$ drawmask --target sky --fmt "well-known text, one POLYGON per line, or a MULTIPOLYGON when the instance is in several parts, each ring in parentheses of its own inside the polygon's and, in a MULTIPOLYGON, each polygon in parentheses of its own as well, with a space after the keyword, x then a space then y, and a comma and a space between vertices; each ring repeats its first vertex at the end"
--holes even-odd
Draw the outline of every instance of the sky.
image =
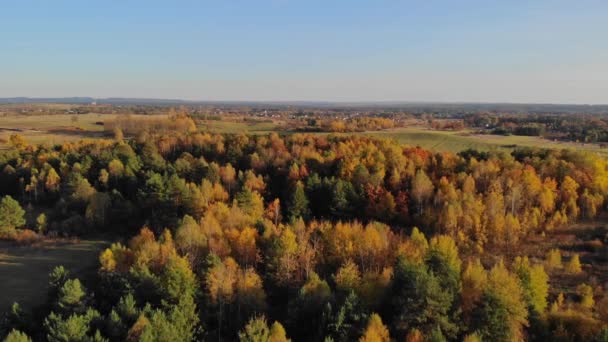
POLYGON ((608 104, 608 1, 602 0, 444 0, 399 1, 395 0, 246 0, 180 1, 92 0, 62 1, 0 0, 0 97, 125 97, 229 101, 363 101, 496 102, 608 104))

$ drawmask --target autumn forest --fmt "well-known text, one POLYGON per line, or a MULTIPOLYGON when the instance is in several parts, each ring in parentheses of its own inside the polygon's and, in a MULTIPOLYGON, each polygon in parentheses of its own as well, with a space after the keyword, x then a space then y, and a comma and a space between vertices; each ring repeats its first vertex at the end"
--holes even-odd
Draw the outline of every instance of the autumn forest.
POLYGON ((592 152, 522 148, 511 151, 436 152, 386 139, 362 135, 210 133, 199 130, 193 118, 179 113, 164 121, 133 124, 113 121, 113 138, 35 145, 15 133, 10 139, 11 147, 0 153, 0 233, 7 244, 32 246, 45 240, 62 240, 101 236, 107 240, 92 272, 76 275, 60 265, 49 272, 47 298, 33 309, 14 303, 3 316, 0 332, 9 341, 189 341, 193 340, 288 341, 605 341, 608 337, 608 294, 601 285, 608 280, 601 270, 605 229, 587 246, 596 252, 583 256, 575 249, 566 252, 551 245, 557 233, 572 226, 601 219, 608 194, 608 162, 592 152))

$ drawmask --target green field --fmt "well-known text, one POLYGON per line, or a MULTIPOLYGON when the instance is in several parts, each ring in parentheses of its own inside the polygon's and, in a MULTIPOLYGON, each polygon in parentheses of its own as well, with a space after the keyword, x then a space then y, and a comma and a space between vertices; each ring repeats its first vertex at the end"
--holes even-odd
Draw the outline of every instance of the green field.
POLYGON ((18 301, 23 308, 29 308, 44 302, 47 294, 48 274, 55 266, 62 265, 68 269, 72 275, 81 277, 91 272, 95 272, 97 267, 98 254, 108 243, 100 240, 83 240, 75 243, 63 242, 51 242, 45 243, 41 246, 17 246, 8 242, 0 242, 0 312, 4 312, 14 301, 18 301))
POLYGON ((391 130, 360 133, 361 134, 393 139, 401 143, 420 147, 434 151, 441 151, 458 152, 468 149, 474 149, 482 151, 511 151, 515 148, 520 147, 530 147, 560 149, 574 149, 590 151, 600 153, 601 155, 608 156, 608 149, 602 149, 596 144, 584 144, 572 142, 560 142, 544 139, 539 137, 521 136, 483 135, 466 132, 436 131, 420 128, 399 128, 391 130))

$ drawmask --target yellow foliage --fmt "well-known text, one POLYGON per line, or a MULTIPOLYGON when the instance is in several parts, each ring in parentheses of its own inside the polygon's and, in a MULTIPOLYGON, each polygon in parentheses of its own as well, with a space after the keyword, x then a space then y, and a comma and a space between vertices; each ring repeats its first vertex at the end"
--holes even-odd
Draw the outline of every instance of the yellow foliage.
POLYGON ((369 319, 368 324, 363 336, 358 340, 361 342, 386 342, 390 341, 389 332, 387 328, 383 323, 379 315, 373 312, 369 319))
POLYGON ((334 277, 337 289, 347 292, 351 290, 355 290, 359 287, 361 280, 361 276, 358 267, 355 263, 349 260, 341 266, 336 273, 334 277))
POLYGON ((574 254, 565 266, 565 271, 568 273, 573 274, 577 274, 582 272, 582 268, 578 254, 574 254))
POLYGON ((546 259, 546 263, 547 267, 551 269, 560 268, 562 267, 562 260, 561 253, 559 249, 551 249, 547 254, 546 259))
POLYGON ((101 266, 101 270, 104 271, 111 272, 115 270, 116 268, 116 262, 114 259, 113 253, 111 249, 107 248, 101 254, 99 258, 99 259, 101 266))

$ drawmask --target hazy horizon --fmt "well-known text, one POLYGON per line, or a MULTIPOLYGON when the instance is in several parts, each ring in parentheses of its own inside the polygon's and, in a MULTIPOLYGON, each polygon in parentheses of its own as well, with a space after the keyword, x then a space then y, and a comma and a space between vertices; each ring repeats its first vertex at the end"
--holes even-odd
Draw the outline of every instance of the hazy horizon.
POLYGON ((315 1, 270 0, 253 3, 248 2, 182 1, 167 3, 156 1, 135 2, 23 1, 5 4, 0 16, 0 36, 2 40, 0 97, 68 97, 174 99, 217 102, 497 103, 523 104, 608 104, 608 48, 603 42, 608 31, 608 23, 605 19, 608 3, 601 1, 513 1, 491 4, 480 0, 456 2, 338 1, 330 3, 315 1))

